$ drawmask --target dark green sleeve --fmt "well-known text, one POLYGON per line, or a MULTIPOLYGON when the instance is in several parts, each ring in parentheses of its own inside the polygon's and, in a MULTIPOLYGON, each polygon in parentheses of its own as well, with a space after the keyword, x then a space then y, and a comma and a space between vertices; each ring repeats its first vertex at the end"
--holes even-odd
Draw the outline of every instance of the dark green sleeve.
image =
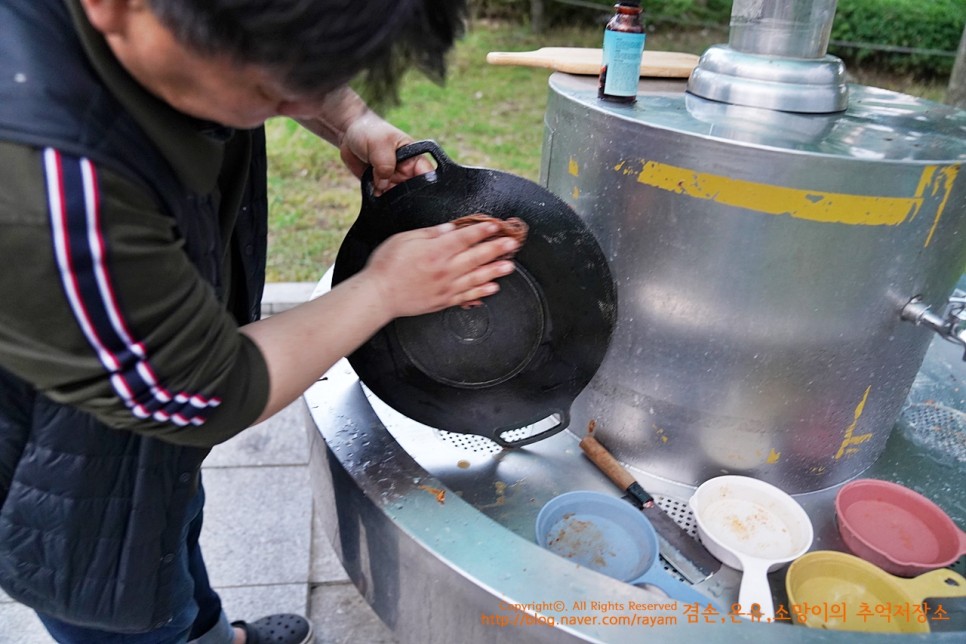
POLYGON ((72 291, 76 259, 57 249, 58 233, 43 151, 0 143, 0 366, 31 383, 51 399, 83 409, 111 427, 152 435, 177 443, 211 447, 248 427, 261 413, 268 398, 268 371, 260 351, 243 335, 210 286, 198 274, 183 251, 171 219, 133 183, 101 168, 92 167, 98 197, 96 222, 103 251, 99 285, 116 309, 111 323, 134 351, 99 351, 98 339, 72 291), (155 384, 150 396, 143 389, 142 377, 155 384))

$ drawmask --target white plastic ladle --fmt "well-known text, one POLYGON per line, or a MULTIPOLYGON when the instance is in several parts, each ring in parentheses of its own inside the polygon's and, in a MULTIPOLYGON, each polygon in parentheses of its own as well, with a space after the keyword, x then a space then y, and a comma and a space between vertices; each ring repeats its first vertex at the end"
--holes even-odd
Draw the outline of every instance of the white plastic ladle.
POLYGON ((741 476, 721 476, 709 480, 697 488, 689 503, 694 514, 698 533, 708 551, 728 566, 743 571, 738 601, 743 615, 756 614, 764 621, 774 620, 774 602, 766 574, 803 555, 811 546, 813 539, 813 527, 803 508, 790 496, 775 486, 753 478, 741 476), (758 605, 758 612, 752 611, 753 605, 758 605))

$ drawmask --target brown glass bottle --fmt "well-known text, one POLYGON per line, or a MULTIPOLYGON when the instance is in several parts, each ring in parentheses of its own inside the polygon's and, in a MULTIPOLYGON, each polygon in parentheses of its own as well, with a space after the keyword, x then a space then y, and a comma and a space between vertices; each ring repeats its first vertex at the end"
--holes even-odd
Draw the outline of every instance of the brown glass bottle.
POLYGON ((644 48, 645 34, 641 18, 642 9, 639 2, 621 2, 615 5, 616 13, 606 25, 604 35, 602 65, 599 80, 598 97, 604 100, 628 104, 636 102, 641 56, 644 48))

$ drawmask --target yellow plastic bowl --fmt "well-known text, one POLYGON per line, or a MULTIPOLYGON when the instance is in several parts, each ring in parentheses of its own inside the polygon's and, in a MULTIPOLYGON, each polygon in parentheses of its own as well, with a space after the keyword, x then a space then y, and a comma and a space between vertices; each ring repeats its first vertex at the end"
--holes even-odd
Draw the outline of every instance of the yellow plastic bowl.
POLYGON ((923 633, 930 632, 928 614, 924 622, 918 620, 919 613, 913 611, 927 598, 957 597, 966 596, 966 578, 948 569, 935 570, 911 579, 898 578, 855 556, 834 551, 815 551, 804 555, 790 565, 786 577, 786 588, 790 604, 789 613, 795 618, 794 606, 842 606, 843 618, 816 617, 814 613, 804 622, 806 626, 835 630, 887 633, 923 633), (906 607, 909 617, 893 615, 891 619, 886 619, 876 612, 876 607, 906 607))

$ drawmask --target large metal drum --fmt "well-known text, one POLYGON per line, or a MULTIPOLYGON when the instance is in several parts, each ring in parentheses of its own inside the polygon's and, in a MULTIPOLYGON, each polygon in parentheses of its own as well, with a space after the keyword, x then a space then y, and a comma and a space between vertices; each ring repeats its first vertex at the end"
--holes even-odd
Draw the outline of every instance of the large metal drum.
POLYGON ((600 438, 621 461, 655 476, 692 486, 724 472, 752 475, 795 493, 824 489, 858 475, 878 458, 934 334, 900 318, 901 309, 916 296, 941 311, 966 262, 966 112, 883 90, 850 85, 848 111, 835 114, 797 114, 714 102, 684 92, 683 82, 643 91, 633 107, 620 107, 598 102, 594 80, 555 73, 551 78, 541 177, 545 186, 564 198, 589 225, 607 255, 618 288, 619 318, 608 353, 597 375, 573 405, 571 429, 578 434, 593 420, 600 438))

